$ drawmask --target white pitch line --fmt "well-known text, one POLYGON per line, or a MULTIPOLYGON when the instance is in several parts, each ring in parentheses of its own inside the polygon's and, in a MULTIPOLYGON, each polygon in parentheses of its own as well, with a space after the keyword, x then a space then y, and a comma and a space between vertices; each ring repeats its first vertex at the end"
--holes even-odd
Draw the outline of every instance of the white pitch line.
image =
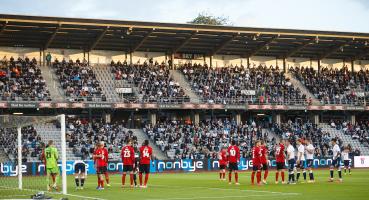
POLYGON ((98 200, 107 200, 105 199, 95 197, 91 197, 79 195, 71 194, 67 194, 65 195, 75 197, 84 198, 98 200))
MULTIPOLYGON (((87 199, 102 200, 106 200, 106 199, 94 197, 85 196, 72 194, 64 194, 56 192, 52 192, 44 191, 43 192, 51 194, 55 194, 69 196, 77 197, 87 199)), ((0 188, 4 188, 16 190, 19 190, 19 188, 15 188, 3 186, 0 186, 0 188)), ((21 189, 25 191, 39 192, 39 190, 31 189, 21 189)))

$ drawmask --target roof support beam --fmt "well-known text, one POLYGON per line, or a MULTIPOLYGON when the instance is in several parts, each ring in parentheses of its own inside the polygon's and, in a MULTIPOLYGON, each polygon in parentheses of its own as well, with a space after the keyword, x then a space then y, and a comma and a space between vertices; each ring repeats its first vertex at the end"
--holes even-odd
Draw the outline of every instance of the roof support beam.
POLYGON ((292 56, 300 51, 304 48, 308 46, 309 44, 310 46, 310 43, 315 41, 315 38, 305 41, 299 46, 286 53, 286 56, 285 54, 284 58, 288 58, 292 56))
POLYGON ((5 22, 1 25, 3 25, 0 30, 0 36, 4 31, 5 33, 5 30, 8 24, 8 21, 5 22))
POLYGON ((187 44, 191 41, 190 40, 197 34, 194 32, 192 33, 190 33, 192 34, 188 37, 180 44, 174 48, 173 47, 172 53, 175 54, 177 52, 187 44))
POLYGON ((141 41, 134 46, 131 50, 131 52, 134 52, 138 50, 150 36, 153 32, 155 29, 150 29, 152 30, 148 31, 148 33, 143 37, 141 41))
POLYGON ((210 55, 212 56, 216 54, 220 51, 226 46, 234 40, 238 35, 234 35, 226 39, 218 46, 212 51, 210 55))
POLYGON ((50 45, 54 39, 58 32, 61 27, 61 24, 59 24, 56 28, 55 30, 50 36, 43 47, 44 47, 44 50, 46 50, 50 45))
POLYGON ((109 28, 109 26, 105 28, 96 39, 97 40, 93 40, 95 41, 90 45, 89 50, 90 51, 92 51, 102 39, 105 35, 109 28))
POLYGON ((333 54, 342 48, 349 43, 347 40, 346 42, 336 45, 327 51, 323 54, 319 56, 320 61, 321 60, 326 58, 333 54))
POLYGON ((277 39, 279 38, 279 34, 278 36, 274 36, 270 39, 263 43, 263 44, 259 46, 247 55, 247 57, 251 57, 255 55, 259 52, 261 51, 277 39))

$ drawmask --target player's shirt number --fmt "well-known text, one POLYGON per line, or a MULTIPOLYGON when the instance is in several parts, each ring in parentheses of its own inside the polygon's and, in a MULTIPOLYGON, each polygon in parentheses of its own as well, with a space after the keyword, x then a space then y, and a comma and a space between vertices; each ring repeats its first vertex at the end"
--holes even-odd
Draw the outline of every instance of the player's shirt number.
POLYGON ((131 152, 127 149, 124 150, 124 155, 122 155, 126 158, 131 157, 130 153, 131 152))

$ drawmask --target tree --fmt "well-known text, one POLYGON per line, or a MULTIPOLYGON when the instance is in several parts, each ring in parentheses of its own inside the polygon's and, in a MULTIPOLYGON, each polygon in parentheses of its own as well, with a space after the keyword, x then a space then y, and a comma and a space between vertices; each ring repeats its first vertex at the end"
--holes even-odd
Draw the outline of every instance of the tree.
POLYGON ((188 22, 188 23, 192 24, 196 24, 213 25, 231 25, 231 24, 228 17, 226 17, 222 16, 218 17, 205 13, 199 13, 198 16, 191 21, 188 22))

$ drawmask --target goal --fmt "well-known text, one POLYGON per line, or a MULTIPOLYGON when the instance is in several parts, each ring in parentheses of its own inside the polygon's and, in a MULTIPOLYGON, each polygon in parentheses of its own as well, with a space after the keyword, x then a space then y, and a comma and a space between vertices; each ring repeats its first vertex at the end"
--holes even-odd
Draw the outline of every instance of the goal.
POLYGON ((2 197, 18 198, 39 192, 60 192, 67 195, 66 157, 66 145, 65 122, 65 114, 56 116, 34 116, 12 115, 0 115, 0 193, 2 197), (42 160, 43 150, 51 139, 58 151, 59 157, 58 161, 59 171, 59 175, 54 177, 47 176, 44 162, 42 160), (55 181, 57 186, 52 191, 48 191, 50 184, 55 181))

